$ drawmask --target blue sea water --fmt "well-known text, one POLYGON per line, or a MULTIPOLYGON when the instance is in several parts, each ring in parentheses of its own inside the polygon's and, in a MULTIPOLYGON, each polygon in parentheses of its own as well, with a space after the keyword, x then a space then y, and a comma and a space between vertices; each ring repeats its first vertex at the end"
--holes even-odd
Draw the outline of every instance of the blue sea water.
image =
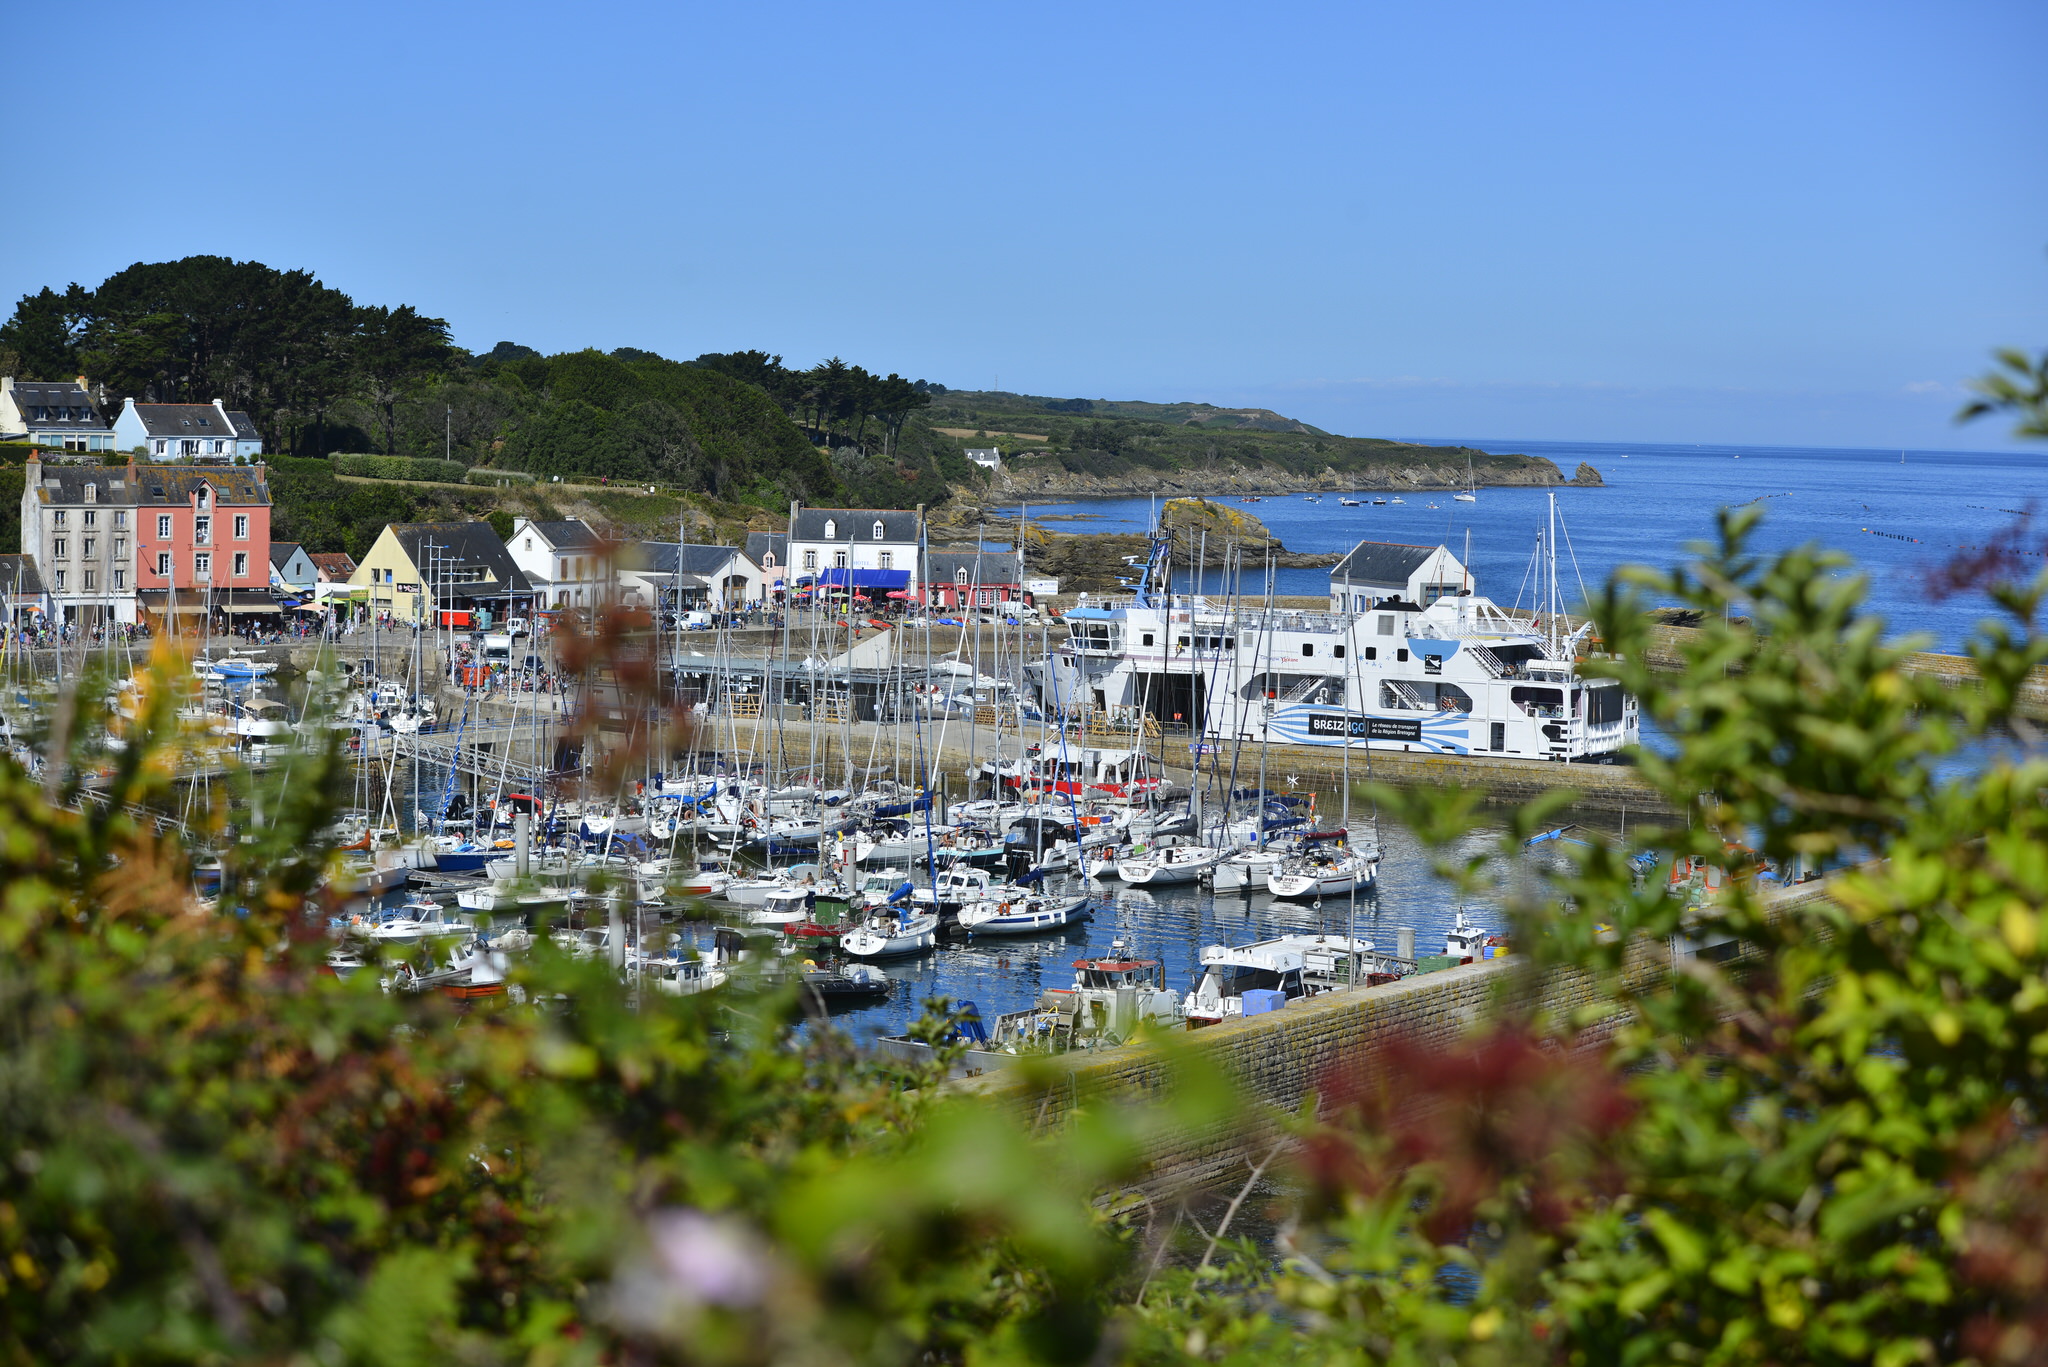
MULTIPOLYGON (((2048 510, 2048 454, 1429 439, 1441 444, 1548 457, 1569 477, 1583 460, 1601 472, 1605 487, 1555 490, 1566 533, 1560 540, 1560 575, 1570 593, 1580 580, 1594 593, 1612 571, 1625 563, 1667 568, 1686 559, 1688 543, 1713 538, 1717 509, 1760 501, 1766 516, 1752 544, 1767 551, 1811 541, 1848 553, 1869 581, 1869 609, 1887 619, 1890 635, 1923 634, 1932 649, 1956 651, 1993 607, 1983 593, 1936 601, 1928 592, 1928 572, 1965 548, 1980 544, 2033 505, 2048 510)), ((1548 504, 1544 488, 1481 488, 1476 504, 1455 503, 1447 493, 1400 492, 1401 505, 1340 507, 1334 492, 1311 504, 1299 496, 1273 496, 1241 507, 1259 517, 1292 552, 1342 552, 1364 539, 1448 546, 1463 555, 1468 537, 1477 591, 1501 603, 1532 602, 1531 559, 1548 504)), ((1060 530, 1143 531, 1151 521, 1154 500, 1126 498, 1031 506, 1030 515, 1085 514, 1086 520, 1056 522, 1060 530)), ((1274 590, 1283 595, 1323 595, 1329 582, 1325 570, 1280 570, 1274 590)), ((1245 593, 1264 593, 1264 574, 1254 568, 1239 585, 1245 593)), ((1222 590, 1220 571, 1209 572, 1204 588, 1222 590)))

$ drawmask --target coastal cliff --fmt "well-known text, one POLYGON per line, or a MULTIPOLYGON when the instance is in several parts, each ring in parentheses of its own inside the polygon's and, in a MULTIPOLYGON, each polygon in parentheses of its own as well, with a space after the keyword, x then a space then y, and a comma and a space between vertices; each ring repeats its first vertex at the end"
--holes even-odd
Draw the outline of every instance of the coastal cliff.
MULTIPOLYGON (((1354 469, 1291 469, 1277 463, 1222 460, 1192 468, 1167 469, 1139 467, 1095 474, 1048 453, 1028 452, 1002 462, 982 488, 956 486, 955 497, 970 503, 994 499, 1062 501, 1079 498, 1163 495, 1200 496, 1315 492, 1456 490, 1465 487, 1469 470, 1463 460, 1431 459, 1413 454, 1430 448, 1410 448, 1401 456, 1354 469)), ((1472 475, 1480 487, 1522 487, 1601 486, 1604 482, 1596 468, 1582 462, 1569 480, 1549 458, 1528 456, 1495 456, 1472 475)))

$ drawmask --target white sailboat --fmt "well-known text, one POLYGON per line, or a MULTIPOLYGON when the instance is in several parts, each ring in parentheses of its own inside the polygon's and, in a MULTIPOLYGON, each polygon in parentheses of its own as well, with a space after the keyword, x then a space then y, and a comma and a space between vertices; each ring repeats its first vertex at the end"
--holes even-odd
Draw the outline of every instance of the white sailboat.
POLYGON ((1473 474, 1470 457, 1468 455, 1468 475, 1467 486, 1465 490, 1454 493, 1454 501, 1476 503, 1476 481, 1473 474))

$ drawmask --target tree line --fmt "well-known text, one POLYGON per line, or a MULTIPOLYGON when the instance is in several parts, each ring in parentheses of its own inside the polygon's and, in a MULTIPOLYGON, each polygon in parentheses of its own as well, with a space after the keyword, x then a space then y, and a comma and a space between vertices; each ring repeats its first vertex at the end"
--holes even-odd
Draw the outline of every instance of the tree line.
POLYGON ((956 451, 901 440, 906 420, 946 386, 871 372, 837 357, 797 370, 765 351, 714 353, 681 362, 632 346, 554 356, 508 341, 478 355, 454 345, 447 322, 412 307, 361 304, 307 272, 207 255, 175 261, 134 264, 90 289, 77 284, 25 295, 0 330, 0 373, 48 379, 85 375, 111 408, 128 395, 145 402, 224 402, 249 413, 275 452, 306 457, 349 449, 453 458, 546 474, 595 474, 627 481, 661 481, 726 498, 774 504, 786 498, 942 501, 948 480, 968 474, 956 451))

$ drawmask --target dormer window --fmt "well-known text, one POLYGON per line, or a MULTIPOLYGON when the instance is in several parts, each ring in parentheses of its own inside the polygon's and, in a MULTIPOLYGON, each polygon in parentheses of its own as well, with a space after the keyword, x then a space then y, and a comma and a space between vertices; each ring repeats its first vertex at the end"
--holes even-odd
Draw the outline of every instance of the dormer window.
POLYGON ((884 539, 885 535, 885 525, 881 520, 877 520, 873 525, 872 533, 873 539, 879 541, 884 539))
POLYGON ((206 485, 201 485, 196 496, 196 505, 200 510, 209 507, 209 498, 210 492, 206 485))
POLYGON ((95 503, 97 499, 98 484, 88 483, 83 486, 83 501, 87 503, 95 503))
POLYGON ((955 578, 955 583, 962 585, 966 585, 969 581, 969 572, 964 568, 956 569, 955 578))
POLYGON ((831 540, 836 538, 836 519, 828 519, 824 525, 824 539, 831 540))

